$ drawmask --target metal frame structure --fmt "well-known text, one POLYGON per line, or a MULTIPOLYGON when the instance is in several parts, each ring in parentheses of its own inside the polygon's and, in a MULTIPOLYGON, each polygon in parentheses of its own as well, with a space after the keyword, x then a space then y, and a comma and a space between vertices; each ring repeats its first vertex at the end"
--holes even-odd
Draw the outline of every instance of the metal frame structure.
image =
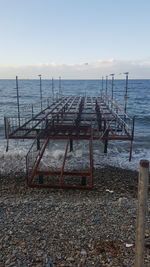
POLYGON ((47 138, 43 143, 35 158, 33 156, 32 158, 32 153, 33 145, 32 147, 28 153, 26 157, 27 175, 28 179, 27 182, 30 187, 42 187, 63 188, 70 188, 87 189, 91 189, 93 186, 93 157, 92 144, 92 140, 93 139, 89 140, 89 167, 85 170, 66 170, 65 166, 67 155, 69 151, 69 143, 71 147, 71 145, 69 140, 67 140, 66 145, 64 150, 64 154, 62 163, 62 167, 58 170, 54 170, 50 169, 46 170, 44 169, 40 166, 41 160, 45 151, 49 144, 49 138, 47 138), (72 177, 81 177, 81 183, 72 182, 68 177, 70 177, 73 181, 72 177))
POLYGON ((28 179, 27 180, 29 186, 62 188, 86 188, 88 189, 93 187, 93 153, 92 144, 94 140, 102 140, 104 143, 104 153, 107 153, 108 140, 114 140, 131 141, 129 161, 131 160, 132 152, 132 144, 134 136, 134 118, 131 118, 121 110, 113 99, 110 99, 107 95, 103 94, 101 96, 95 97, 91 97, 87 96, 83 97, 79 96, 64 96, 54 100, 46 101, 47 105, 40 105, 44 108, 38 113, 33 112, 33 104, 32 107, 32 112, 26 116, 12 117, 5 117, 5 133, 7 140, 12 139, 35 139, 33 144, 26 157, 27 175, 28 179), (87 170, 70 171, 65 169, 65 164, 70 144, 70 152, 73 148, 73 140, 87 140, 89 143, 89 166, 87 170), (50 140, 66 140, 66 147, 64 151, 64 156, 62 166, 59 170, 41 170, 40 163, 44 153, 48 146, 50 140), (70 184, 66 183, 64 177, 66 176, 81 176, 81 184, 70 184), (45 176, 56 176, 56 180, 55 183, 51 183, 51 181, 45 182, 45 176))

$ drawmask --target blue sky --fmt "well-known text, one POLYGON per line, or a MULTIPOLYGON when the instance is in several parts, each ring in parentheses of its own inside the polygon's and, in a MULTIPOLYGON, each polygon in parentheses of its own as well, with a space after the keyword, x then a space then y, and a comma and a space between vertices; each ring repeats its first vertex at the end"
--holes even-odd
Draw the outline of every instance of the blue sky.
POLYGON ((58 0, 0 0, 0 32, 1 36, 0 47, 0 78, 7 78, 12 77, 15 73, 25 77, 35 76, 39 71, 46 76, 50 73, 56 76, 63 75, 67 78, 95 78, 108 72, 130 71, 133 77, 146 78, 150 78, 150 36, 149 32, 150 24, 150 0, 58 0))

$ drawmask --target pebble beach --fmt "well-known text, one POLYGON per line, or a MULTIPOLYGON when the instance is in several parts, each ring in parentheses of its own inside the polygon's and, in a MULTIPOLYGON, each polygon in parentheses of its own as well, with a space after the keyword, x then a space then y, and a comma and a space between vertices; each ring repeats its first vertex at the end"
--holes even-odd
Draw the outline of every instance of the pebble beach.
MULTIPOLYGON (((67 267, 71 266, 75 267, 79 266, 122 267, 129 267, 134 266, 135 256, 135 236, 137 209, 137 194, 138 172, 111 167, 94 170, 94 181, 95 185, 92 190, 63 190, 29 188, 26 185, 25 173, 14 173, 0 176, 0 267, 11 266, 25 267, 28 266, 39 267, 62 266, 67 267)), ((148 196, 148 210, 145 236, 147 240, 150 238, 150 193, 148 196)), ((148 244, 145 248, 145 267, 150 267, 150 249, 148 244)))

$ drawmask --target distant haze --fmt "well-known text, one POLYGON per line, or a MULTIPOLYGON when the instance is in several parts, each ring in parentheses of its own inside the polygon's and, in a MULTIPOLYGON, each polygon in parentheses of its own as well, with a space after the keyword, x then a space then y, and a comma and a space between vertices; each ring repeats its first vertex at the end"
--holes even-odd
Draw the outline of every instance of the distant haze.
POLYGON ((16 75, 20 78, 27 79, 38 79, 38 75, 41 74, 43 79, 49 79, 52 77, 56 79, 60 76, 64 79, 98 79, 109 74, 113 73, 115 74, 115 78, 120 79, 124 79, 123 73, 129 71, 129 78, 138 79, 150 79, 150 60, 148 60, 122 61, 110 59, 103 61, 99 60, 94 62, 88 62, 76 64, 51 63, 45 63, 29 65, 4 66, 0 66, 0 78, 5 79, 13 79, 16 75))

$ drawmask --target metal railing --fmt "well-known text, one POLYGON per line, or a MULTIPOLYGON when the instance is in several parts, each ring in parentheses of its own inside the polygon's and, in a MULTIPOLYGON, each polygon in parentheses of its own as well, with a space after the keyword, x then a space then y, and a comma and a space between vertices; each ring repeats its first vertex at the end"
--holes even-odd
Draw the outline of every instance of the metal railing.
POLYGON ((108 128, 108 127, 113 128, 113 132, 118 135, 124 135, 133 136, 134 124, 135 117, 130 117, 128 114, 124 113, 123 109, 120 108, 115 101, 111 99, 107 96, 103 94, 102 96, 102 100, 104 104, 105 104, 104 108, 101 107, 101 113, 105 119, 105 107, 106 105, 107 110, 109 110, 112 115, 113 115, 111 121, 108 122, 106 118, 106 120, 108 128), (115 125, 114 123, 115 121, 115 125))

